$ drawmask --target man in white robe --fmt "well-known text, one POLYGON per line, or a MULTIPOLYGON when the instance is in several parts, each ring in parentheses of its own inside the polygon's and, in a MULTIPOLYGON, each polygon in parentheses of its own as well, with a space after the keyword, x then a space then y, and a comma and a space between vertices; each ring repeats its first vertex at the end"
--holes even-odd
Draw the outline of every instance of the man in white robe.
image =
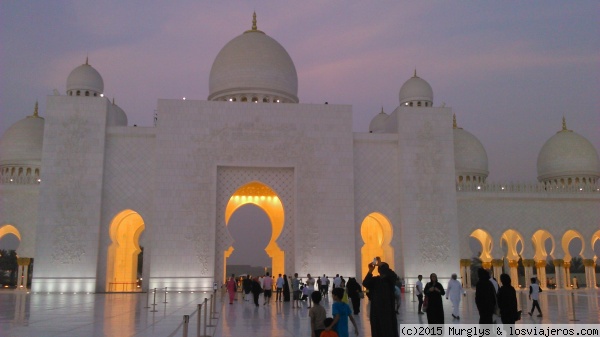
POLYGON ((450 299, 452 303, 453 307, 453 311, 452 316, 456 319, 460 319, 459 314, 459 306, 461 301, 461 297, 465 294, 462 287, 461 282, 457 280, 457 274, 453 273, 451 279, 448 284, 446 292, 446 299, 450 299))

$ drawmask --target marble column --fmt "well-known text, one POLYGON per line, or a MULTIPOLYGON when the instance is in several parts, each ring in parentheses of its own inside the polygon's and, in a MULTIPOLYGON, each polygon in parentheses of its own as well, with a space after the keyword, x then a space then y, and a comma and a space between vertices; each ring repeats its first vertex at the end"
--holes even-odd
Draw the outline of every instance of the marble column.
POLYGON ((567 288, 571 288, 575 285, 571 283, 573 282, 572 281, 570 271, 570 267, 571 263, 570 261, 565 261, 564 264, 565 276, 566 282, 566 286, 567 288))
POLYGON ((19 291, 27 291, 27 289, 28 267, 31 261, 31 258, 27 258, 25 257, 23 258, 19 257, 17 258, 18 270, 18 276, 16 290, 19 291))
POLYGON ((504 264, 504 260, 502 259, 494 259, 492 260, 493 274, 493 278, 494 278, 498 281, 496 282, 500 282, 500 276, 502 273, 502 268, 504 264))
POLYGON ((463 285, 465 289, 471 288, 470 267, 472 262, 471 259, 461 259, 460 262, 460 274, 462 279, 463 285))
POLYGON ((526 289, 531 285, 531 279, 533 276, 533 268, 535 265, 535 260, 531 259, 524 259, 523 262, 525 274, 525 280, 524 284, 526 289))
POLYGON ((509 274, 511 278, 511 284, 515 289, 519 289, 518 269, 518 260, 509 260, 509 274))
POLYGON ((586 284, 587 288, 590 289, 595 289, 597 288, 596 284, 597 284, 595 269, 596 264, 594 260, 592 259, 584 259, 583 262, 585 268, 586 284))
POLYGON ((556 283, 557 289, 565 289, 568 284, 568 279, 565 279, 564 259, 555 259, 554 258, 553 263, 555 267, 555 271, 556 283))
POLYGON ((538 283, 543 289, 547 289, 547 284, 546 269, 547 261, 545 260, 538 260, 537 262, 536 260, 537 275, 538 283))

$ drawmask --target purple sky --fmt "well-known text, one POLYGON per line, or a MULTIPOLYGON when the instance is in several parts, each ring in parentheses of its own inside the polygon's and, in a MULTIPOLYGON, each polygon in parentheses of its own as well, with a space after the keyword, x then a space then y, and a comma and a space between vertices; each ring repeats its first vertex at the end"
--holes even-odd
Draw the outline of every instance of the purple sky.
POLYGON ((398 90, 415 70, 433 86, 435 107, 445 102, 457 115, 459 125, 479 138, 489 154, 490 182, 520 181, 535 182, 537 155, 544 142, 560 129, 562 115, 567 118, 568 127, 584 136, 600 150, 600 2, 594 1, 456 2, 413 1, 188 1, 166 2, 130 1, 1 1, 0 6, 0 68, 0 134, 19 119, 31 114, 36 100, 40 102, 40 115, 45 116, 45 98, 56 88, 64 95, 67 75, 89 55, 90 62, 103 76, 106 94, 126 111, 130 125, 151 126, 158 98, 207 99, 210 68, 216 55, 227 42, 251 27, 252 11, 257 10, 259 28, 284 46, 294 61, 299 77, 299 96, 301 103, 329 103, 352 104, 354 113, 354 131, 367 133, 370 120, 383 108, 388 114, 398 106, 398 90))
POLYGON ((282 44, 294 60, 299 79, 299 96, 301 103, 331 103, 352 104, 354 113, 354 131, 367 133, 370 120, 383 108, 388 114, 398 106, 398 90, 417 67, 418 74, 433 86, 435 106, 446 103, 457 115, 459 125, 480 139, 489 155, 490 182, 535 181, 537 155, 545 141, 561 128, 561 116, 566 115, 568 126, 600 148, 600 4, 596 1, 558 2, 482 2, 312 1, 292 2, 270 1, 183 1, 163 3, 108 1, 4 1, 0 4, 1 46, 0 134, 18 120, 32 113, 35 100, 39 100, 41 116, 45 115, 45 97, 56 88, 64 95, 67 75, 89 55, 90 63, 103 75, 106 94, 126 111, 130 125, 151 126, 158 98, 183 98, 203 100, 208 96, 209 71, 217 53, 228 41, 250 28, 252 11, 257 10, 259 28, 282 44))

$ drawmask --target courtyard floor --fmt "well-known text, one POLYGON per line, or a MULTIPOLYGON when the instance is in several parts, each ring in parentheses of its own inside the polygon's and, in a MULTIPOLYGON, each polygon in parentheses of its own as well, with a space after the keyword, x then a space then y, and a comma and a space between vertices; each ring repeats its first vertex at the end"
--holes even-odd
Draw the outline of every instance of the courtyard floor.
MULTIPOLYGON (((204 303, 205 293, 169 292, 165 304, 164 293, 157 293, 156 306, 152 305, 152 295, 137 293, 87 294, 27 294, 3 289, 0 293, 0 336, 62 336, 74 337, 81 336, 184 336, 183 315, 191 315, 187 336, 196 336, 198 317, 197 304, 204 303)), ((291 337, 310 336, 306 303, 299 309, 293 309, 290 302, 276 302, 263 306, 262 295, 260 300, 261 306, 257 308, 250 302, 242 301, 241 297, 231 306, 219 292, 211 327, 206 328, 206 335, 216 337, 242 336, 279 337, 291 337)), ((575 317, 577 324, 600 324, 600 290, 581 290, 571 291, 564 290, 546 291, 541 294, 540 301, 544 318, 532 317, 525 314, 519 324, 546 323, 572 323, 575 317)), ((477 324, 478 316, 474 301, 474 291, 469 290, 461 303, 460 321, 451 319, 451 302, 444 300, 444 308, 447 324, 477 324)), ((399 317, 400 324, 413 324, 426 323, 426 317, 417 314, 417 303, 411 294, 403 294, 399 317)), ((371 337, 366 301, 362 301, 361 313, 355 317, 359 326, 359 336, 371 337)), ((519 307, 525 313, 531 304, 527 299, 527 292, 518 292, 519 307)), ((322 302, 330 316, 332 301, 330 297, 322 302)), ((202 320, 200 332, 204 336, 204 324, 202 320)))

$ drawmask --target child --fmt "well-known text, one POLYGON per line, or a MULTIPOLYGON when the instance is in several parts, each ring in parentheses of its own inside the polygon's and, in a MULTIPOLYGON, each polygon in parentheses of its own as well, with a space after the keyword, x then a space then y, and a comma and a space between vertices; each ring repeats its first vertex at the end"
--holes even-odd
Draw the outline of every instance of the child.
POLYGON ((348 304, 341 302, 344 295, 344 288, 333 288, 332 295, 334 302, 332 306, 332 314, 334 318, 332 323, 326 326, 325 330, 328 331, 334 329, 340 337, 349 337, 348 324, 348 317, 353 325, 355 330, 355 334, 358 335, 358 331, 356 323, 352 315, 352 311, 348 304))
POLYGON ((325 326, 324 322, 326 317, 326 312, 324 307, 319 304, 322 298, 321 292, 316 291, 311 294, 312 301, 314 304, 308 314, 310 319, 311 329, 311 337, 319 337, 324 330, 325 326))

